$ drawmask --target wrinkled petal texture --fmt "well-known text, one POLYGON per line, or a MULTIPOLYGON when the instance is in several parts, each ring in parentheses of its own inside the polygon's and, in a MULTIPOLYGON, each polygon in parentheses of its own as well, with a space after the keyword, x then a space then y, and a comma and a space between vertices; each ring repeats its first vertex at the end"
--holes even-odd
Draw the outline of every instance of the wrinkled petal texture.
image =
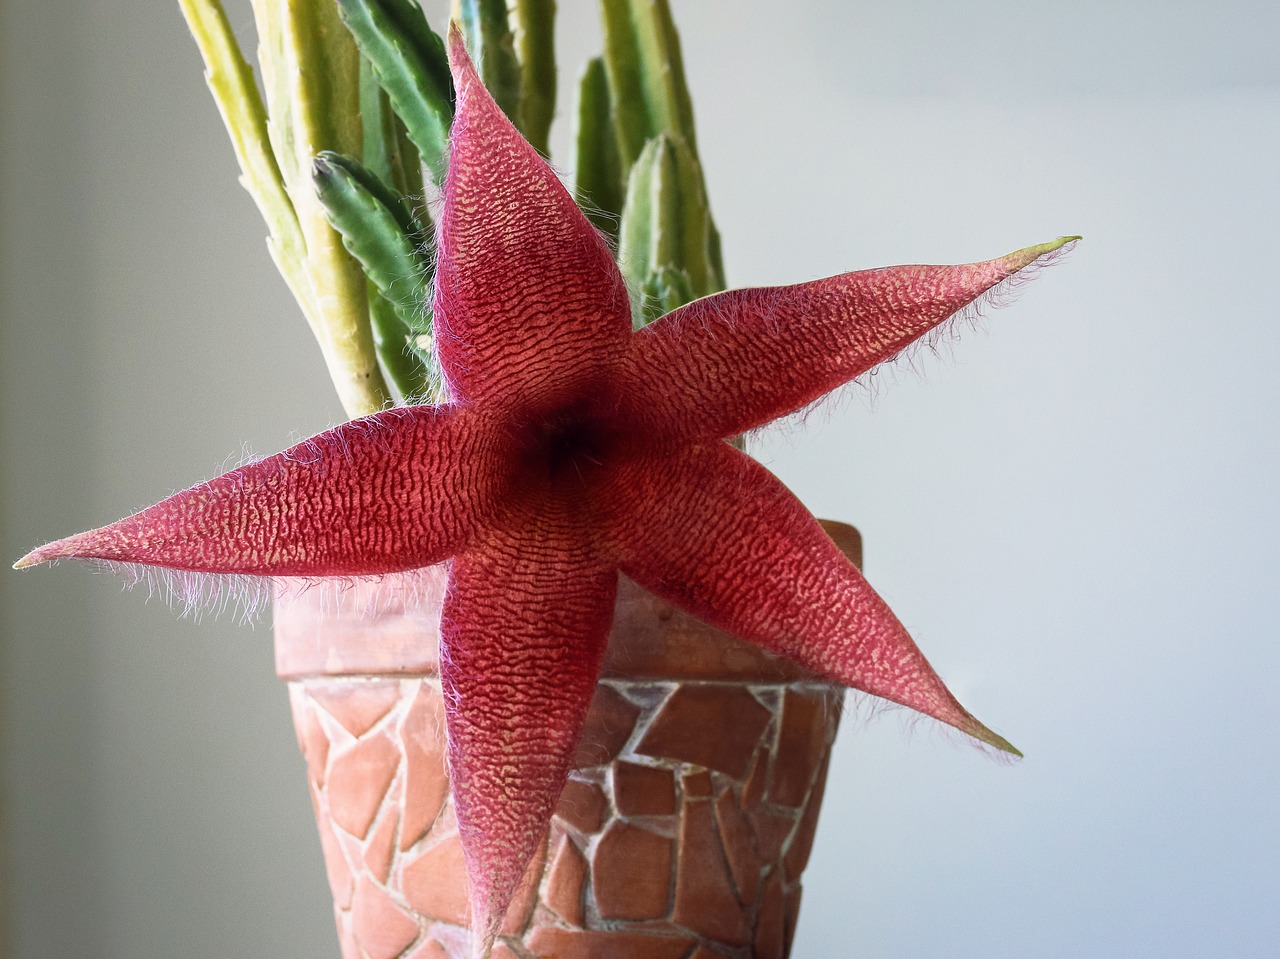
POLYGON ((510 444, 497 426, 474 411, 418 406, 390 410, 344 424, 284 451, 177 494, 112 525, 57 541, 32 552, 20 565, 71 557, 137 563, 198 572, 298 576, 346 576, 396 572, 441 562, 467 543, 507 488, 510 444))
POLYGON ((535 416, 572 403, 610 384, 610 370, 625 348, 632 327, 626 286, 603 237, 588 221, 554 173, 522 137, 488 94, 465 52, 459 32, 450 34, 450 53, 459 100, 451 137, 450 163, 438 231, 438 258, 434 299, 437 351, 454 400, 501 407, 518 416, 535 416))
POLYGON ((735 636, 794 659, 827 678, 920 711, 1004 750, 1012 748, 963 709, 931 668, 900 622, 792 493, 758 463, 724 443, 712 441, 660 459, 637 456, 616 471, 615 482, 635 494, 616 503, 609 530, 621 570, 650 591, 735 636))
POLYGON ((986 262, 959 266, 903 266, 855 272, 797 285, 727 291, 695 301, 668 314, 636 335, 620 372, 621 418, 646 435, 679 439, 724 438, 751 430, 799 409, 895 355, 1002 282, 1061 246, 1047 243, 986 262))
POLYGON ((564 784, 596 685, 613 611, 618 574, 583 536, 582 506, 566 497, 555 497, 521 511, 454 560, 441 626, 441 678, 447 704, 449 765, 459 826, 470 879, 473 922, 486 947, 496 934, 511 899, 548 826, 556 800, 564 784))

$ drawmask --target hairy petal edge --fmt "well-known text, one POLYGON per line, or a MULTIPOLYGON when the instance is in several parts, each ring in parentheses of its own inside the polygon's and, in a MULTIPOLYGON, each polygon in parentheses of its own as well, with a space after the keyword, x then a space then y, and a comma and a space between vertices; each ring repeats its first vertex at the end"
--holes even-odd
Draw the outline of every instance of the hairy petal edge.
POLYGON ((622 571, 646 588, 695 616, 742 639, 791 658, 834 681, 915 709, 1001 750, 1017 754, 1017 750, 979 722, 955 700, 896 617, 790 491, 757 462, 719 441, 689 448, 682 455, 663 457, 661 470, 649 457, 639 456, 618 471, 614 481, 634 494, 620 501, 610 523, 611 544, 622 571))
POLYGON ((856 272, 791 286, 731 290, 700 299, 676 310, 636 334, 620 370, 618 421, 628 430, 666 439, 719 439, 745 432, 795 411, 894 356, 943 323, 1068 250, 1076 238, 1066 237, 989 261, 957 266, 901 266, 856 272))

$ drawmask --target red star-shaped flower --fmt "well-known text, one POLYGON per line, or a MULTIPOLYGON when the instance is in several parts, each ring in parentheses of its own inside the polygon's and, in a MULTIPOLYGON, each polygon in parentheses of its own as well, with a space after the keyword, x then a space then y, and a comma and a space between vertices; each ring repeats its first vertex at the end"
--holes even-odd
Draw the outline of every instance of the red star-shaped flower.
POLYGON ((185 491, 112 525, 54 542, 22 558, 19 567, 74 556, 190 570, 287 578, 380 575, 451 561, 441 629, 441 676, 448 704, 449 760, 479 942, 486 949, 552 815, 595 688, 620 572, 700 618, 841 683, 916 709, 1004 751, 1013 748, 970 715, 947 690, 893 614, 783 484, 724 440, 797 410, 894 355, 999 284, 1068 244, 1066 238, 972 266, 895 266, 787 287, 731 291, 698 300, 633 333, 627 289, 608 248, 552 172, 489 98, 454 29, 448 41, 458 100, 439 230, 434 312, 439 359, 449 386, 448 403, 389 410, 336 428, 292 449, 185 491))

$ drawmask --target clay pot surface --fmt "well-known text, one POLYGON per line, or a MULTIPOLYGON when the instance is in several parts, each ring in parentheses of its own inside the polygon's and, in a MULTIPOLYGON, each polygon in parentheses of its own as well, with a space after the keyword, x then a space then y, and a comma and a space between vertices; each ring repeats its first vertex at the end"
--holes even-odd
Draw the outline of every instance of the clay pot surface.
MULTIPOLYGON (((844 691, 800 668, 710 628, 623 579, 604 670, 577 755, 546 840, 508 914, 494 957, 501 959, 779 959, 788 955, 844 691)), ((445 721, 436 664, 443 569, 418 573, 411 584, 319 587, 277 597, 275 619, 277 670, 287 681, 333 897, 343 959, 471 959, 465 872, 445 767, 445 721)), ((849 557, 860 564, 860 538, 851 526, 823 523, 849 557)))

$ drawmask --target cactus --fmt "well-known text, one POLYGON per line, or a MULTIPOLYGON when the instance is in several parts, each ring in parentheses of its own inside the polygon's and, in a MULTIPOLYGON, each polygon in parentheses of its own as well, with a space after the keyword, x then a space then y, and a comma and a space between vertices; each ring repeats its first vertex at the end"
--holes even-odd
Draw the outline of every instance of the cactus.
MULTIPOLYGON (((437 397, 441 388, 432 354, 431 317, 424 294, 433 278, 422 167, 437 191, 444 185, 455 96, 444 41, 430 26, 416 0, 254 0, 265 104, 218 0, 179 0, 206 62, 209 82, 233 142, 244 178, 269 227, 271 254, 313 328, 349 416, 361 415, 395 401, 437 397)), ((596 227, 618 241, 620 260, 636 301, 636 324, 725 287, 717 232, 711 218, 680 49, 667 0, 600 0, 605 52, 588 63, 579 87, 576 131, 577 199, 596 227)), ((454 14, 487 88, 525 138, 545 156, 555 103, 554 0, 454 0, 454 14)))
POLYGON ((339 10, 363 57, 371 64, 373 74, 386 92, 392 107, 429 170, 437 187, 442 185, 445 173, 448 138, 453 112, 453 93, 443 41, 429 26, 420 8, 414 0, 337 0, 339 10))
POLYGON ((519 68, 518 127, 529 142, 544 156, 549 155, 548 137, 555 109, 557 78, 553 32, 556 0, 510 0, 508 11, 519 68))
POLYGON ((638 327, 690 300, 718 291, 709 251, 710 221, 700 168, 687 145, 677 136, 662 134, 649 140, 632 169, 621 222, 618 259, 631 288, 642 295, 635 321, 638 327), (686 296, 671 299, 680 290, 688 291, 686 296), (677 273, 683 280, 672 282, 677 273))
POLYGON ((432 360, 424 344, 429 343, 430 323, 424 292, 430 281, 430 262, 423 254, 426 239, 422 227, 406 206, 402 197, 368 169, 348 157, 325 151, 315 159, 314 176, 317 190, 332 226, 339 232, 348 251, 359 261, 375 292, 370 296, 370 317, 379 358, 402 399, 435 396, 437 385, 428 375, 432 360))
POLYGON ((603 58, 597 57, 588 61, 579 82, 576 137, 576 194, 579 204, 595 226, 613 238, 617 237, 625 187, 613 124, 608 79, 603 58))
POLYGON ((206 64, 206 77, 232 139, 245 183, 268 222, 270 252, 312 328, 344 408, 353 417, 381 409, 392 397, 378 361, 368 314, 367 284, 361 270, 330 225, 311 182, 311 159, 322 148, 355 153, 364 143, 359 106, 359 58, 353 41, 330 4, 291 4, 281 0, 256 0, 254 8, 259 28, 265 102, 260 98, 247 62, 240 51, 219 0, 179 0, 206 64), (324 85, 312 82, 311 77, 325 77, 324 85))
MULTIPOLYGON (((678 38, 666 0, 600 0, 605 35, 604 80, 588 72, 583 81, 582 96, 593 112, 580 121, 580 136, 595 138, 597 155, 607 151, 595 117, 602 88, 607 86, 611 108, 612 130, 625 202, 621 214, 620 256, 625 276, 643 298, 653 283, 650 275, 660 268, 686 273, 693 298, 719 291, 725 286, 718 233, 709 212, 704 176, 698 156, 690 96, 685 79, 678 38)), ((594 191, 607 201, 614 195, 593 182, 594 191)), ((591 149, 580 144, 579 156, 591 149)), ((669 296, 678 288, 667 287, 669 296)))

